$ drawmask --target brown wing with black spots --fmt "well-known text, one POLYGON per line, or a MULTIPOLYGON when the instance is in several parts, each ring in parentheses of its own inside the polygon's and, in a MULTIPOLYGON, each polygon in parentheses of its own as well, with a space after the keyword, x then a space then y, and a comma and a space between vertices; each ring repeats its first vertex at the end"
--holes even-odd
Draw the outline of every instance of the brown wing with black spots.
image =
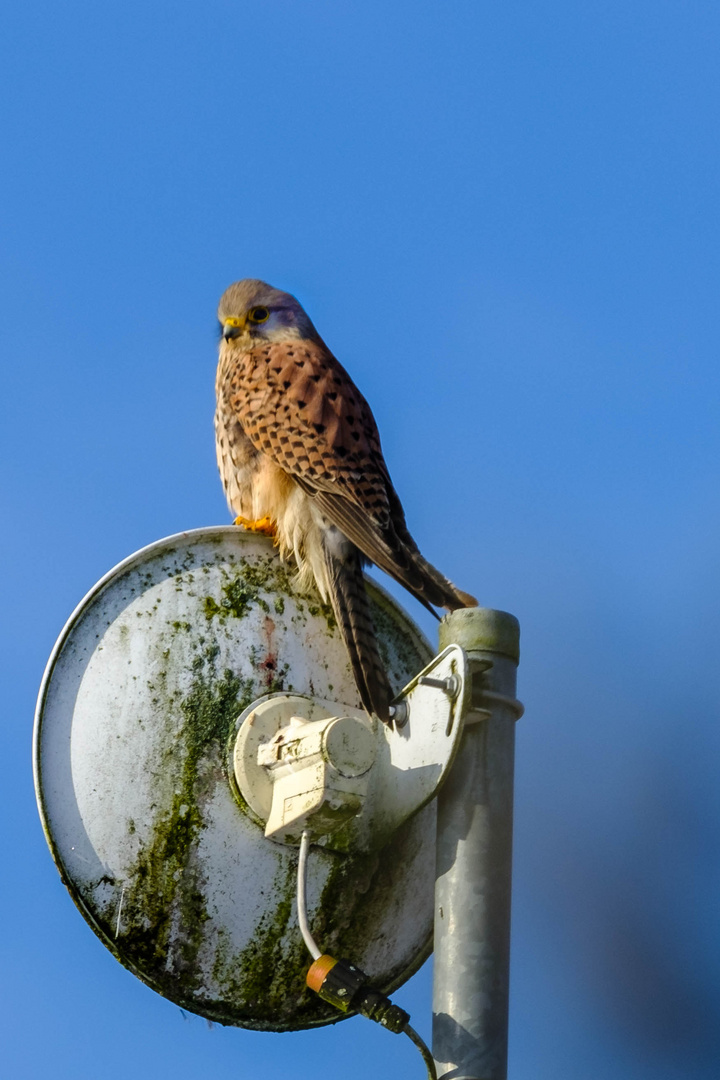
POLYGON ((460 591, 422 557, 408 531, 402 508, 389 477, 372 411, 347 373, 322 343, 304 340, 277 344, 266 343, 238 357, 222 379, 224 396, 251 443, 285 470, 309 494, 328 521, 338 526, 366 557, 405 586, 426 606, 461 607, 474 600, 460 591))
POLYGON ((300 341, 296 343, 265 344, 242 356, 227 377, 227 400, 252 443, 310 490, 333 491, 348 498, 370 517, 377 528, 384 529, 390 523, 391 510, 388 488, 389 481, 375 421, 369 406, 344 369, 325 347, 316 342, 300 341))

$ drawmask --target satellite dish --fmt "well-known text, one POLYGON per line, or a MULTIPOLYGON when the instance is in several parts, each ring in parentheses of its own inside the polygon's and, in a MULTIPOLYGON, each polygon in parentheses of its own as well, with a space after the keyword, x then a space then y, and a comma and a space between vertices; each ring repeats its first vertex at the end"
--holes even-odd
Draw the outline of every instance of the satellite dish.
MULTIPOLYGON (((296 592, 293 575, 267 539, 231 526, 189 531, 152 544, 121 563, 95 586, 70 618, 53 651, 41 687, 36 717, 34 757, 37 795, 46 837, 64 882, 88 923, 117 959, 153 989, 184 1008, 224 1024, 278 1031, 336 1022, 342 1016, 304 986, 309 959, 298 928, 295 898, 297 848, 269 840, 234 782, 232 760, 239 718, 254 701, 279 692, 360 707, 345 649, 329 609, 312 596, 296 592)), ((346 852, 313 846, 309 859, 308 908, 313 932, 326 951, 350 958, 387 994, 405 981, 429 955, 432 938, 436 811, 434 799, 399 828, 380 851, 346 852)), ((381 654, 397 691, 431 660, 432 648, 402 609, 377 584, 368 583, 381 654)))

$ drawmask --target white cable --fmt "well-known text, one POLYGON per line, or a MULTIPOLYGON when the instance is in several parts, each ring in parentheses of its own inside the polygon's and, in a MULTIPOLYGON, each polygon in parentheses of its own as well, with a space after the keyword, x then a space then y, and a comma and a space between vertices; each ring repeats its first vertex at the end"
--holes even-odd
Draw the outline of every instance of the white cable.
MULTIPOLYGON (((308 926, 306 900, 306 876, 307 860, 310 843, 309 831, 303 830, 299 851, 297 882, 297 903, 299 927, 306 946, 314 960, 318 960, 322 954, 313 937, 308 926)), ((436 1073, 433 1058, 429 1049, 414 1029, 407 1022, 402 1030, 413 1041, 420 1051, 426 1066, 429 1080, 436 1080, 436 1073)))
POLYGON ((308 831, 304 830, 302 835, 299 853, 297 885, 297 897, 298 923, 305 943, 314 960, 318 959, 322 954, 311 934, 308 924, 306 901, 306 866, 310 840, 308 831))

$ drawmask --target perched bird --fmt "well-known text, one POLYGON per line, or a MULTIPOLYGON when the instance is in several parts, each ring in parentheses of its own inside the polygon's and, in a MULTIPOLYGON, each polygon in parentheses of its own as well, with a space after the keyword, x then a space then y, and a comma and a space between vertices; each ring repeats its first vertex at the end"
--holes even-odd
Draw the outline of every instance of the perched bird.
POLYGON ((348 374, 328 349, 297 299, 258 280, 246 279, 230 285, 217 307, 221 334, 216 382, 217 404, 215 419, 217 460, 226 495, 237 524, 275 536, 282 558, 295 557, 302 589, 314 581, 325 602, 330 602, 347 647, 363 708, 389 723, 392 691, 379 654, 363 577, 363 565, 371 561, 404 586, 432 612, 434 605, 451 609, 476 605, 476 599, 458 589, 422 557, 407 528, 403 509, 389 477, 372 411, 348 374))

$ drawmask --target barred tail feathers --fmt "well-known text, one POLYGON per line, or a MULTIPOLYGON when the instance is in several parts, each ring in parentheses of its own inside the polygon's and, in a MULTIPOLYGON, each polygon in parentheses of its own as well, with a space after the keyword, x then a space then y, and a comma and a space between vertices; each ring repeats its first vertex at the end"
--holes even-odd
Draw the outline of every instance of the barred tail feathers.
POLYGON ((323 537, 323 552, 329 598, 349 655, 354 677, 363 706, 369 713, 375 713, 385 724, 390 722, 389 708, 393 693, 380 656, 365 586, 360 552, 352 545, 345 543, 341 558, 331 549, 336 546, 323 537))

